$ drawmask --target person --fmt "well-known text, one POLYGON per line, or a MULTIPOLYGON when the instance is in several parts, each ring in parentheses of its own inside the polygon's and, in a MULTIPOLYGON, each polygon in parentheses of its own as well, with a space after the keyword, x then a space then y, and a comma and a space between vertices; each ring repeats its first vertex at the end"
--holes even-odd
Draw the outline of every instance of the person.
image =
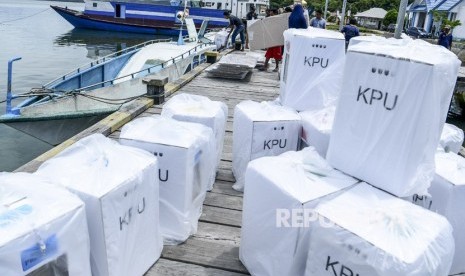
POLYGON ((288 6, 284 8, 284 13, 292 13, 293 9, 290 7, 288 6))
MULTIPOLYGON (((273 72, 278 72, 279 70, 279 63, 282 59, 282 47, 280 46, 274 46, 276 47, 272 47, 268 48, 265 54, 265 60, 264 67, 260 70, 266 71, 268 70, 269 62, 272 58, 275 60, 276 66, 273 72)), ((274 9, 270 10, 270 16, 278 15, 278 11, 277 9, 274 9)))
POLYGON ((436 27, 437 26, 433 25, 431 31, 432 38, 434 39, 436 35, 436 27))
POLYGON ((292 11, 288 21, 289 28, 302 29, 307 29, 307 22, 304 15, 304 10, 302 6, 303 5, 297 4, 292 11))
POLYGON ((448 25, 446 25, 441 32, 438 39, 438 45, 440 45, 450 50, 451 50, 452 44, 452 40, 453 38, 451 33, 450 32, 450 26, 448 25))
POLYGON ((246 20, 243 20, 244 25, 245 29, 246 41, 245 48, 248 49, 249 49, 249 38, 247 30, 247 21, 250 20, 256 20, 258 17, 254 6, 252 6, 251 5, 250 10, 246 15, 246 20))
POLYGON ((317 28, 326 29, 326 22, 322 17, 323 12, 320 9, 315 11, 316 15, 315 17, 311 19, 310 24, 311 27, 317 28))
POLYGON ((345 35, 346 45, 346 49, 348 45, 351 38, 358 36, 359 36, 359 29, 355 26, 357 22, 354 18, 351 18, 348 24, 342 28, 341 32, 345 35))
POLYGON ((229 11, 225 11, 223 14, 226 19, 229 19, 230 23, 228 27, 226 28, 231 28, 232 33, 231 37, 231 41, 233 46, 234 47, 237 35, 239 34, 240 35, 241 43, 241 51, 244 51, 245 43, 245 36, 244 32, 245 28, 243 22, 237 17, 233 15, 231 15, 229 11))

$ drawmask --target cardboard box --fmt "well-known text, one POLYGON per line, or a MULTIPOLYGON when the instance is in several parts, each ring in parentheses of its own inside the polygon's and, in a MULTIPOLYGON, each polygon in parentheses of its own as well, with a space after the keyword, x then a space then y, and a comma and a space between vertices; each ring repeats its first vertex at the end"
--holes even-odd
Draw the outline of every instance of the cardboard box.
POLYGON ((377 42, 365 42, 351 47, 347 53, 343 89, 336 111, 327 157, 330 164, 344 172, 400 197, 416 194, 424 195, 434 175, 434 156, 445 119, 456 80, 460 62, 454 54, 445 48, 419 40, 406 41, 393 44, 377 42))
POLYGON ((276 157, 265 157, 257 159, 251 162, 247 170, 242 221, 240 256, 241 261, 252 275, 304 275, 306 259, 308 251, 309 234, 311 230, 309 226, 312 220, 318 217, 311 212, 322 198, 336 195, 345 189, 356 184, 359 181, 330 167, 327 163, 313 148, 310 147, 298 152, 288 152, 276 157))
POLYGON ((439 276, 448 275, 454 251, 454 243, 452 235, 452 227, 444 217, 386 193, 365 183, 362 183, 334 198, 322 203, 316 208, 316 212, 328 223, 324 224, 313 223, 311 235, 305 275, 331 276, 336 275, 356 275, 387 276, 398 275, 409 276, 432 275, 439 276))
POLYGON ((181 121, 199 123, 211 128, 214 134, 214 143, 210 143, 214 148, 215 154, 214 158, 215 166, 208 189, 208 190, 212 190, 215 179, 216 173, 221 157, 223 148, 226 122, 228 115, 228 107, 222 102, 216 101, 212 101, 207 97, 182 93, 174 96, 164 104, 161 115, 181 121))
POLYGON ((457 154, 461 151, 462 145, 464 141, 464 134, 463 130, 454 125, 446 123, 445 122, 441 135, 439 145, 447 152, 452 152, 456 154, 457 154))
POLYGON ((265 156, 275 156, 283 153, 287 151, 293 151, 297 149, 301 127, 300 117, 298 113, 289 108, 281 106, 271 102, 265 102, 259 103, 251 101, 245 101, 240 103, 235 107, 233 129, 233 165, 232 169, 236 182, 233 188, 240 191, 244 190, 244 178, 246 169, 249 161, 265 156))
POLYGON ((144 151, 137 149, 120 145, 116 142, 99 134, 94 134, 79 141, 51 159, 47 161, 38 169, 37 174, 50 177, 57 183, 66 187, 82 199, 85 203, 90 237, 92 275, 143 275, 160 256, 162 248, 162 241, 159 223, 159 209, 158 182, 156 173, 158 169, 156 158, 144 151))
POLYGON ((215 164, 211 162, 215 153, 210 151, 209 143, 213 144, 213 133, 211 128, 195 123, 177 121, 169 118, 158 116, 137 119, 125 125, 121 130, 120 140, 121 144, 137 147, 148 151, 158 158, 159 165, 158 176, 160 183, 160 225, 165 244, 177 244, 185 241, 191 235, 196 233, 203 202, 205 198, 207 187, 215 164))
POLYGON ((23 173, 0 173, 0 275, 91 275, 90 257, 89 250, 89 240, 84 203, 80 199, 63 188, 53 184, 48 180, 34 175, 23 173))
POLYGON ((321 109, 327 106, 335 105, 341 90, 345 57, 345 40, 343 35, 339 32, 313 28, 306 29, 308 30, 296 29, 290 29, 284 32, 285 42, 285 48, 283 66, 283 72, 280 84, 280 98, 283 105, 291 107, 299 111, 321 109))
POLYGON ((430 196, 421 196, 415 195, 406 199, 412 202, 446 217, 453 227, 453 234, 455 242, 455 254, 451 269, 449 274, 465 273, 465 264, 463 261, 465 258, 465 213, 463 212, 465 205, 465 159, 462 157, 452 152, 447 153, 439 149, 435 156, 436 174, 434 179, 428 191, 430 196))
POLYGON ((264 18, 260 20, 248 21, 247 28, 247 32, 249 39, 249 46, 251 50, 258 50, 278 46, 284 45, 284 41, 283 32, 288 29, 288 23, 290 12, 282 14, 264 18))
POLYGON ((302 123, 302 140, 306 146, 313 146, 321 156, 325 157, 327 152, 333 123, 334 119, 335 110, 335 106, 330 106, 320 110, 310 111, 306 111, 299 113, 301 117, 302 123))

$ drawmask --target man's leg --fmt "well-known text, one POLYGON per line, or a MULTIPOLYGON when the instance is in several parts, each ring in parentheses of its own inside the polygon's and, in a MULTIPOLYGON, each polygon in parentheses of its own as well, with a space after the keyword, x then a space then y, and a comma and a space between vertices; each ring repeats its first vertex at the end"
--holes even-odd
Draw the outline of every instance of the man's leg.
POLYGON ((233 32, 231 36, 232 47, 234 48, 235 47, 235 43, 238 32, 238 28, 236 27, 235 27, 233 32))
POLYGON ((244 24, 241 28, 240 32, 241 44, 241 49, 243 52, 245 45, 245 39, 244 30, 245 32, 244 24))

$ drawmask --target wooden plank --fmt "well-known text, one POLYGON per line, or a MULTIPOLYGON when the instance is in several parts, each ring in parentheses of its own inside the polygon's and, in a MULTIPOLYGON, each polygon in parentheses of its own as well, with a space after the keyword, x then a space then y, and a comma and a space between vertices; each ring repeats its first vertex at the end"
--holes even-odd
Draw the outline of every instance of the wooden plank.
POLYGON ((243 265, 239 259, 239 247, 214 242, 210 242, 202 240, 198 240, 194 238, 190 238, 185 243, 175 246, 165 246, 162 253, 163 259, 174 260, 219 269, 230 271, 232 272, 247 273, 247 269, 243 265))
POLYGON ((242 217, 242 213, 241 211, 222 208, 218 207, 210 206, 203 206, 203 211, 199 221, 203 222, 214 223, 229 226, 237 227, 241 227, 242 217))
POLYGON ((232 187, 234 183, 235 182, 216 180, 216 181, 211 192, 212 193, 216 193, 233 196, 237 196, 242 197, 244 193, 234 190, 232 187))
POLYGON ((204 204, 204 206, 212 206, 224 208, 226 209, 237 210, 241 211, 242 209, 243 202, 242 201, 242 197, 235 196, 223 194, 221 193, 216 193, 208 192, 205 199, 204 204))
POLYGON ((222 225, 210 223, 200 222, 199 221, 197 233, 191 237, 198 240, 202 240, 222 244, 234 246, 239 246, 240 242, 241 228, 222 225))
POLYGON ((146 276, 203 276, 242 276, 247 274, 237 273, 211 268, 192 264, 176 261, 160 258, 145 275, 146 276))
POLYGON ((236 181, 234 176, 231 170, 218 169, 216 177, 216 180, 218 180, 230 182, 235 183, 236 181))

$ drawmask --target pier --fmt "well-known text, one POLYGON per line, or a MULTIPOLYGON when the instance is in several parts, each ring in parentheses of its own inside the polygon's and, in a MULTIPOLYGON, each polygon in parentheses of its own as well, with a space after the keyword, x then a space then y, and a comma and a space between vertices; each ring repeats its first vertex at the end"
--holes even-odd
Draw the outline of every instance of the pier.
MULTIPOLYGON (((207 193, 198 227, 197 233, 189 238, 185 243, 175 246, 164 246, 161 257, 145 275, 161 275, 248 275, 248 271, 239 260, 239 251, 242 215, 242 193, 231 189, 235 181, 232 172, 232 139, 234 107, 243 100, 264 101, 274 100, 279 95, 279 82, 277 73, 263 72, 256 70, 242 81, 209 78, 204 70, 210 64, 203 64, 174 82, 165 85, 166 101, 175 93, 186 93, 206 96, 212 100, 225 102, 229 108, 224 145, 221 160, 213 190, 207 193)), ((45 161, 80 139, 95 133, 101 133, 113 139, 118 139, 121 127, 128 122, 135 118, 160 114, 163 105, 154 105, 153 100, 142 97, 127 105, 98 123, 33 160, 15 171, 33 172, 45 161)))

